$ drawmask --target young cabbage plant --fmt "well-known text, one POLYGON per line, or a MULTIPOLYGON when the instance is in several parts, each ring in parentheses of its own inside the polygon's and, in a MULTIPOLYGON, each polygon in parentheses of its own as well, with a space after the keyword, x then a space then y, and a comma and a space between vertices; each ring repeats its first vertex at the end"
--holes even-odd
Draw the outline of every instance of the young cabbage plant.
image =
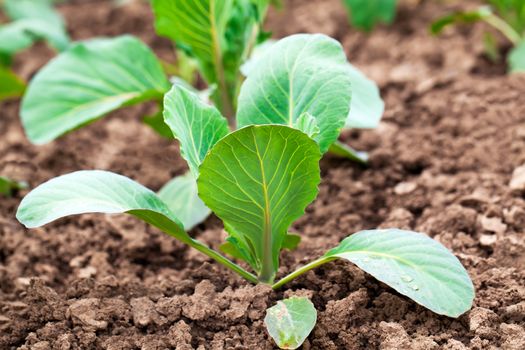
MULTIPOLYGON (((507 60, 509 72, 525 72, 525 1, 521 0, 486 0, 487 5, 478 8, 472 11, 461 11, 450 14, 443 17, 434 22, 431 27, 432 33, 439 34, 446 27, 451 24, 464 23, 484 22, 499 32, 512 44, 512 48, 507 56, 507 60)), ((487 31, 484 42, 487 55, 496 61, 500 55, 495 38, 487 31)))
MULTIPOLYGON (((187 144, 186 132, 194 133, 195 125, 186 125, 193 111, 182 98, 191 101, 189 105, 204 111, 213 110, 220 116, 220 111, 200 98, 189 84, 176 82, 172 90, 168 92, 170 84, 162 69, 161 64, 147 47, 138 40, 128 35, 113 39, 98 39, 75 45, 44 68, 33 80, 22 103, 22 118, 28 134, 32 140, 45 141, 90 122, 93 118, 119 107, 150 99, 164 100, 162 113, 152 119, 180 141, 182 155, 190 166, 190 173, 174 179, 163 187, 159 194, 179 216, 186 229, 190 229, 208 216, 211 211, 198 199, 195 181, 197 171, 193 160, 204 157, 206 149, 201 149, 203 143, 187 144)), ((349 63, 340 44, 324 35, 297 35, 283 39, 272 45, 251 63, 251 68, 239 90, 239 103, 236 114, 236 125, 241 126, 256 124, 284 124, 292 126, 306 118, 313 118, 319 130, 317 137, 324 152, 330 148, 340 154, 362 162, 366 161, 365 156, 336 141, 341 129, 345 127, 374 127, 378 123, 383 111, 383 105, 377 86, 349 63), (354 88, 354 99, 350 98, 351 83, 354 88), (269 117, 263 118, 260 109, 264 109, 269 117), (251 99, 258 99, 257 105, 250 103, 251 99)), ((216 132, 223 137, 233 125, 221 121, 216 132)))
MULTIPOLYGON (((319 161, 322 154, 319 143, 302 131, 286 125, 271 124, 246 126, 220 138, 219 133, 202 130, 203 138, 198 134, 189 135, 201 148, 195 160, 199 198, 222 220, 229 235, 224 249, 228 254, 251 267, 249 271, 187 234, 179 219, 155 193, 128 178, 106 171, 80 171, 58 177, 38 186, 23 199, 17 211, 17 219, 29 228, 38 227, 65 216, 90 212, 115 214, 126 213, 136 216, 203 253, 251 282, 268 284, 277 289, 308 271, 337 259, 342 259, 351 262, 397 291, 436 313, 456 317, 470 308, 474 295, 472 282, 459 260, 442 245, 423 234, 395 229, 366 230, 353 234, 319 258, 276 280, 280 251, 287 245, 288 229, 303 213, 305 209, 317 196, 320 179, 319 161)), ((226 120, 214 111, 202 111, 191 114, 191 125, 226 124, 226 120)), ((309 117, 304 117, 301 123, 308 133, 312 131, 309 117)), ((284 337, 288 331, 281 331, 284 337)))
POLYGON ((349 20, 352 25, 361 30, 368 32, 372 31, 375 26, 379 23, 391 24, 394 19, 396 11, 397 0, 342 0, 348 11, 349 20))
POLYGON ((51 1, 43 0, 39 1, 29 0, 5 0, 1 6, 3 11, 12 22, 5 24, 0 24, 0 100, 11 98, 20 97, 23 93, 25 89, 25 82, 11 71, 9 67, 15 54, 32 45, 35 41, 44 40, 57 51, 61 51, 67 48, 69 44, 69 40, 62 17, 54 9, 51 1))
MULTIPOLYGON (((203 253, 251 282, 268 284, 276 289, 308 271, 337 259, 350 261, 386 284, 436 313, 456 317, 470 308, 474 294, 472 283, 458 259, 439 243, 422 234, 396 229, 368 230, 353 234, 319 258, 276 280, 281 250, 298 244, 297 236, 288 234, 291 224, 304 214, 304 210, 317 196, 320 179, 319 160, 337 138, 348 117, 351 79, 346 58, 339 43, 323 35, 295 35, 279 41, 254 68, 241 88, 237 116, 240 129, 229 133, 227 119, 214 107, 208 105, 188 89, 175 84, 165 98, 164 120, 179 141, 182 155, 189 163, 192 184, 196 180, 198 199, 222 220, 228 236, 221 248, 222 252, 250 266, 248 270, 187 234, 181 219, 160 196, 126 177, 105 171, 79 171, 50 180, 30 192, 22 201, 16 217, 29 228, 41 226, 64 216, 91 212, 115 214, 126 213, 136 216, 203 253)), ((304 339, 303 332, 293 339, 304 339)), ((288 303, 288 307, 304 303, 288 303)))

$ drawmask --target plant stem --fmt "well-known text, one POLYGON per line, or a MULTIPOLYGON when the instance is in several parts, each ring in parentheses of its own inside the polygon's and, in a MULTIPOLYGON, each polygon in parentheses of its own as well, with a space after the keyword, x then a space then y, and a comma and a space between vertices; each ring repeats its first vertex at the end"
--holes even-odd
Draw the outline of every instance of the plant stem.
POLYGON ((284 277, 280 280, 272 285, 272 289, 276 290, 292 280, 312 269, 331 261, 337 259, 333 257, 322 257, 317 259, 298 269, 284 277))
POLYGON ((521 37, 518 32, 513 29, 510 25, 496 15, 492 14, 484 17, 485 22, 487 23, 501 32, 515 46, 521 41, 521 37))
POLYGON ((224 64, 218 35, 216 22, 214 14, 215 12, 214 7, 216 2, 212 1, 210 3, 211 8, 209 12, 213 15, 210 17, 213 42, 214 60, 214 65, 216 76, 218 83, 218 93, 221 104, 221 110, 228 120, 230 125, 234 126, 235 121, 234 116, 234 111, 227 84, 224 71, 224 64))
POLYGON ((247 271, 241 267, 207 246, 198 240, 192 239, 192 240, 185 242, 192 247, 216 261, 226 267, 232 270, 237 273, 244 278, 249 281, 256 284, 259 282, 256 276, 247 271))

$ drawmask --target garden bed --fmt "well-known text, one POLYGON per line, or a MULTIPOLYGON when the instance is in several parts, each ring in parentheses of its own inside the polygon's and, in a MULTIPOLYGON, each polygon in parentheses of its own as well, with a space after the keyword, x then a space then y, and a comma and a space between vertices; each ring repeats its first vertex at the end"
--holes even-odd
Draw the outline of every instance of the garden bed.
MULTIPOLYGON (((298 32, 322 32, 342 41, 350 61, 379 83, 387 110, 378 130, 345 132, 342 139, 356 148, 370 151, 371 160, 369 169, 328 155, 322 162, 322 182, 319 196, 293 228, 304 237, 297 251, 283 253, 281 275, 317 257, 354 231, 377 227, 397 227, 425 232, 452 250, 466 267, 477 289, 473 309, 458 319, 438 316, 392 290, 349 263, 335 262, 307 273, 276 293, 264 286, 254 286, 181 243, 131 217, 92 215, 63 219, 37 230, 25 230, 13 216, 24 193, 0 201, 0 348, 55 349, 97 348, 118 349, 271 349, 275 346, 265 331, 263 320, 266 308, 285 295, 309 295, 319 312, 317 326, 302 347, 308 349, 524 349, 525 341, 525 186, 510 186, 513 170, 525 163, 525 75, 506 76, 504 64, 491 64, 483 57, 481 27, 452 29, 438 39, 428 35, 428 24, 446 9, 444 5, 429 1, 401 7, 394 26, 378 29, 368 36, 350 29, 343 9, 338 0, 317 1, 288 1, 282 13, 272 11, 267 26, 277 38, 298 32)), ((155 190, 171 178, 186 171, 185 162, 180 158, 176 141, 162 140, 141 122, 141 117, 153 111, 155 106, 130 107, 40 148, 27 143, 18 118, 18 101, 0 104, 0 171, 16 179, 27 179, 31 187, 57 175, 80 169, 105 169, 126 175, 155 190)), ((74 39, 131 33, 143 39, 163 58, 173 59, 169 42, 154 35, 149 5, 137 2, 115 9, 106 1, 76 1, 60 6, 74 39)), ((15 71, 27 78, 53 55, 44 45, 38 45, 17 57, 15 71)), ((212 217, 192 231, 193 235, 216 249, 226 236, 218 219, 212 217)))

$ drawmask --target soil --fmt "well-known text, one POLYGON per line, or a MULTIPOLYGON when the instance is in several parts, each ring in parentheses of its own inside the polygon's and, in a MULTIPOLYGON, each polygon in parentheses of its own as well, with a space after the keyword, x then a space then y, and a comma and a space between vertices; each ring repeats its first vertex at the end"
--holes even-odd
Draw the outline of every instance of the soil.
MULTIPOLYGON (((473 309, 456 319, 435 315, 346 262, 334 262, 306 274, 274 293, 263 285, 255 287, 161 232, 127 216, 85 215, 63 219, 39 229, 25 230, 13 217, 24 191, 0 202, 0 349, 271 349, 275 347, 263 327, 264 310, 280 298, 292 295, 310 296, 319 312, 318 323, 302 349, 525 349, 525 181, 524 176, 525 150, 525 75, 506 76, 504 63, 490 63, 483 55, 481 26, 454 28, 437 38, 428 35, 428 22, 454 6, 432 1, 404 2, 392 27, 381 27, 369 35, 350 30, 340 0, 289 0, 282 12, 272 11, 267 26, 278 37, 298 32, 322 32, 341 40, 351 61, 379 83, 387 106, 383 121, 377 130, 345 132, 342 139, 358 149, 370 151, 371 161, 368 169, 331 156, 322 160, 323 179, 319 196, 293 228, 304 237, 297 251, 282 253, 281 275, 317 257, 348 235, 361 229, 392 226, 425 232, 452 250, 466 267, 477 289, 473 309)), ((105 169, 124 174, 155 190, 186 169, 175 142, 161 139, 139 120, 154 108, 146 105, 125 109, 45 146, 34 147, 25 139, 18 117, 18 101, 0 104, 0 172, 35 186, 49 178, 79 169, 105 169)), ((149 6, 141 1, 113 9, 109 1, 73 1, 60 6, 75 39, 133 33, 147 42, 162 58, 173 58, 169 42, 155 36, 149 6)), ((53 55, 44 45, 38 45, 18 56, 15 69, 27 79, 53 55)), ((225 237, 218 219, 211 217, 191 233, 216 249, 225 237)))

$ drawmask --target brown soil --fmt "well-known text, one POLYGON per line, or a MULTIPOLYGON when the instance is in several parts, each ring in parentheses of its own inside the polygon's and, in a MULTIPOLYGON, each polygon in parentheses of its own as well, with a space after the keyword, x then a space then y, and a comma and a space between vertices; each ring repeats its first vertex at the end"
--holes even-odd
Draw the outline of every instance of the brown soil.
MULTIPOLYGON (((390 289, 348 263, 336 262, 312 271, 277 292, 248 283, 175 240, 130 217, 89 215, 64 219, 40 229, 26 231, 13 217, 23 193, 0 201, 0 349, 273 349, 263 325, 264 310, 278 299, 292 294, 310 296, 319 312, 318 323, 303 349, 525 349, 525 187, 516 176, 509 186, 514 169, 525 163, 525 76, 504 76, 504 65, 490 64, 482 57, 481 27, 453 29, 439 39, 428 36, 428 22, 447 9, 433 1, 402 5, 396 24, 367 36, 349 29, 339 0, 289 1, 283 13, 272 12, 268 25, 277 37, 301 31, 326 33, 342 41, 352 62, 380 83, 387 108, 383 123, 374 131, 350 131, 342 137, 354 146, 371 152, 371 166, 367 169, 329 156, 322 161, 323 179, 319 196, 293 228, 304 237, 298 250, 282 254, 282 274, 316 257, 349 234, 364 228, 396 226, 425 232, 451 249, 468 269, 477 290, 473 309, 456 320, 436 315, 390 289)), ((0 106, 0 172, 36 185, 49 178, 78 169, 106 169, 127 175, 154 189, 186 170, 175 143, 159 138, 139 120, 152 106, 128 108, 44 147, 32 147, 25 139, 17 116, 18 102, 7 102, 0 106)), ((107 1, 79 1, 61 7, 75 39, 130 32, 141 37, 165 58, 172 58, 169 43, 155 36, 148 6, 140 2, 113 10, 107 1)), ((38 45, 17 58, 16 70, 27 78, 52 55, 43 45, 38 45)), ((219 221, 212 217, 192 232, 201 240, 217 248, 224 237, 219 221)))

